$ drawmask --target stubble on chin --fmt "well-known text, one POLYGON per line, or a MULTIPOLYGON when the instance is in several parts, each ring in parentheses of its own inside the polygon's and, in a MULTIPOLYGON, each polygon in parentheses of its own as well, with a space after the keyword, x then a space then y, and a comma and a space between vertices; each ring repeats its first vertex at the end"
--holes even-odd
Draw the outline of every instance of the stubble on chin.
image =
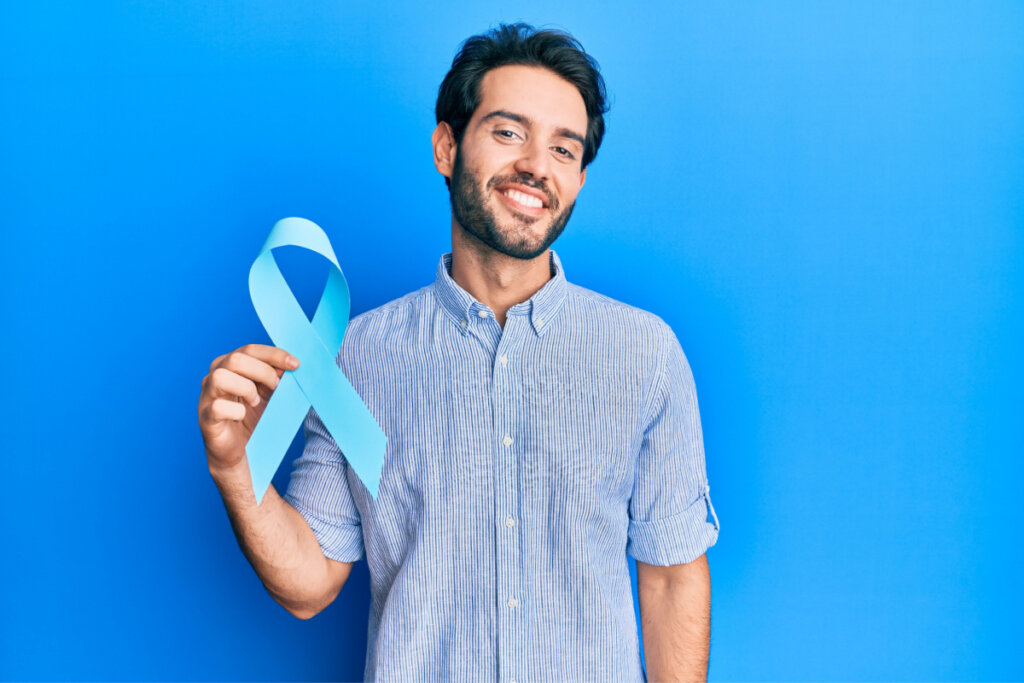
POLYGON ((476 175, 462 168, 461 157, 457 154, 451 182, 450 202, 455 220, 465 233, 498 252, 517 259, 530 260, 544 253, 563 231, 574 208, 574 203, 569 205, 562 213, 558 214, 544 236, 538 241, 523 239, 512 241, 511 237, 518 226, 526 229, 540 221, 542 217, 527 216, 523 214, 515 214, 513 227, 503 231, 493 210, 489 207, 476 175))

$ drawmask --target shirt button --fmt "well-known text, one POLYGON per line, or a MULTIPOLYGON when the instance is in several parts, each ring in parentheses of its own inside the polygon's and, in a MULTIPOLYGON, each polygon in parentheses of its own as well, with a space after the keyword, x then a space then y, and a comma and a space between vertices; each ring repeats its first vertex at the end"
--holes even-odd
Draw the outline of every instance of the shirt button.
POLYGON ((503 438, 502 443, 507 447, 511 445, 513 441, 510 436, 507 435, 503 438))
POLYGON ((508 361, 507 356, 503 354, 500 358, 500 362, 502 366, 506 366, 508 361))
POLYGON ((512 527, 515 525, 515 521, 512 517, 508 517, 505 519, 505 523, 506 527, 512 527))
POLYGON ((518 604, 515 598, 509 598, 506 604, 510 608, 515 608, 518 604))
POLYGON ((485 310, 479 310, 478 313, 478 317, 483 318, 487 318, 489 313, 485 310))
POLYGON ((463 319, 460 323, 461 327, 464 328, 467 326, 467 321, 463 319))
POLYGON ((538 317, 535 321, 535 325, 540 328, 544 323, 543 319, 539 318, 538 317))

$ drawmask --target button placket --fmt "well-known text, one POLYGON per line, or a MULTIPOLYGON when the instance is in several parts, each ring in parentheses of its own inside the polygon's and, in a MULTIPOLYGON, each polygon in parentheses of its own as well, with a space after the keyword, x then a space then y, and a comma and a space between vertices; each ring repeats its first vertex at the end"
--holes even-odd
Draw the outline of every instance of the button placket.
POLYGON ((497 437, 496 454, 494 511, 495 527, 497 533, 496 560, 498 575, 495 587, 497 591, 499 648, 505 654, 499 663, 499 680, 510 681, 517 671, 521 671, 524 644, 527 640, 524 631, 522 593, 522 562, 519 517, 520 502, 517 484, 518 480, 520 436, 516 430, 520 429, 519 400, 521 389, 521 378, 518 373, 519 366, 508 363, 526 333, 532 334, 527 317, 520 312, 512 311, 500 331, 494 325, 497 342, 493 359, 492 401, 495 433, 497 437))

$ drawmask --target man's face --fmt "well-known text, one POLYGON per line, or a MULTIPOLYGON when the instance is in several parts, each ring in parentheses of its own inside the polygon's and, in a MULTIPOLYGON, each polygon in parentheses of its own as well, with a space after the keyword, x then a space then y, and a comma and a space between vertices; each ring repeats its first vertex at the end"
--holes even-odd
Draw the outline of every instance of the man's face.
POLYGON ((454 219, 463 229, 498 252, 520 259, 532 259, 543 253, 564 230, 586 176, 580 167, 588 118, 582 97, 574 86, 552 72, 542 68, 514 65, 493 69, 483 76, 480 88, 481 100, 468 125, 457 149, 451 175, 451 201, 454 219))

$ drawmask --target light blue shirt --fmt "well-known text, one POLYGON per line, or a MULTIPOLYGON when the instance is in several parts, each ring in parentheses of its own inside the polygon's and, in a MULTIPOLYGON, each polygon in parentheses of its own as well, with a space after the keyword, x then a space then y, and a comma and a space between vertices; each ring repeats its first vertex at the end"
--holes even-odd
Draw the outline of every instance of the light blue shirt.
POLYGON ((674 332, 660 317, 568 282, 554 250, 550 254, 552 278, 528 300, 510 307, 503 330, 491 310, 462 289, 450 276, 451 253, 441 255, 434 283, 351 319, 336 360, 388 437, 378 499, 371 498, 313 409, 305 420, 305 451, 295 462, 285 499, 305 517, 328 559, 351 562, 367 557, 372 591, 364 678, 379 681, 644 681, 626 553, 646 563, 662 566, 690 562, 718 540, 718 521, 710 501, 697 399, 691 371, 674 332))

